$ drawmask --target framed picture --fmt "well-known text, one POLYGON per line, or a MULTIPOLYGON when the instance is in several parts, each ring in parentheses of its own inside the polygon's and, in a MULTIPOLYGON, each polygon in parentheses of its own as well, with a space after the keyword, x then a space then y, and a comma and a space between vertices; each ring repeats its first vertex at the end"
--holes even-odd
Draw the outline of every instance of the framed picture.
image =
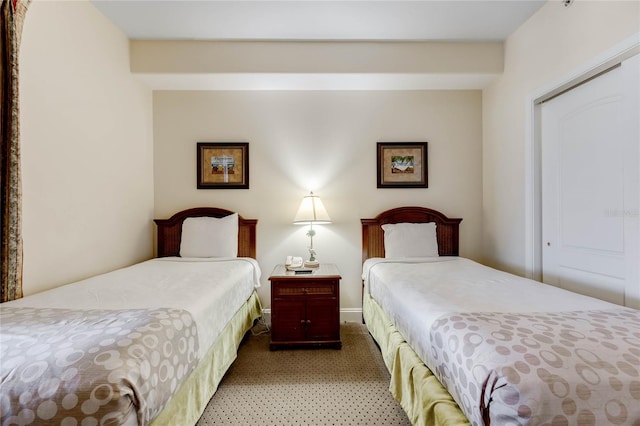
POLYGON ((197 189, 249 189, 249 148, 248 143, 221 143, 197 142, 197 189))
POLYGON ((428 183, 427 142, 377 142, 377 188, 428 188, 428 183))

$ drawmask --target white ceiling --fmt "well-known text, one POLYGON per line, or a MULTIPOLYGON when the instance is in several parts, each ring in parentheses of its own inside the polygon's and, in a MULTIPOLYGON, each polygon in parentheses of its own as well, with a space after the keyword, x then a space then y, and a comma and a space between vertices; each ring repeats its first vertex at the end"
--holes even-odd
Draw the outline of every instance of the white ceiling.
MULTIPOLYGON (((402 41, 503 41, 541 7, 546 0, 310 0, 92 0, 98 9, 131 39, 158 40, 257 40, 402 41)), ((430 89, 481 89, 490 83, 495 75, 462 75, 404 74, 382 75, 360 74, 284 74, 191 75, 137 74, 154 90, 411 90, 430 89)))
POLYGON ((181 39, 256 40, 379 40, 502 41, 544 4, 545 0, 402 0, 382 1, 360 0, 287 0, 283 1, 259 0, 92 0, 97 8, 132 39, 181 39))

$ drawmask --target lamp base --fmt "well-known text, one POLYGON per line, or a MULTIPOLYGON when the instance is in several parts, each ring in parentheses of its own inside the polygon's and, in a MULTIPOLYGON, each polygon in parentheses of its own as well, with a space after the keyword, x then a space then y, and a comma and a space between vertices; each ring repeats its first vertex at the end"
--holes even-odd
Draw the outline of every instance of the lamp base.
POLYGON ((309 268, 314 268, 319 267, 319 262, 315 261, 310 261, 310 260, 304 262, 304 267, 309 268))

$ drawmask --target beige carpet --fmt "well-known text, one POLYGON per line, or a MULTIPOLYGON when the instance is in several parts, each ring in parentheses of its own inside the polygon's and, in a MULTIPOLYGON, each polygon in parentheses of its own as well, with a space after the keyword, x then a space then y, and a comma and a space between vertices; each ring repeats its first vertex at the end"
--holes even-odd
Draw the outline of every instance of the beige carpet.
POLYGON ((300 349, 269 351, 269 334, 248 337, 240 348, 238 357, 227 373, 200 420, 197 426, 214 425, 410 425, 408 418, 389 392, 389 374, 384 365, 379 351, 363 324, 347 323, 341 327, 342 349, 300 349))

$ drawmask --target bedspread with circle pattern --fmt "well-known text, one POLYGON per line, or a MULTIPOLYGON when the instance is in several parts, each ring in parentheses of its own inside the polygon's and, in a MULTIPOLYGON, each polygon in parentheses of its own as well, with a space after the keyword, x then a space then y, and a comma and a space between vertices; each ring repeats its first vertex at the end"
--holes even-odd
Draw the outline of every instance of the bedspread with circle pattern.
POLYGON ((194 321, 187 311, 174 309, 86 310, 0 307, 0 424, 55 424, 65 426, 80 425, 84 426, 123 424, 137 418, 137 424, 145 425, 157 415, 197 363, 198 338, 194 321))
POLYGON ((451 394, 473 424, 518 425, 640 425, 640 311, 621 308, 612 310, 541 313, 459 313, 443 315, 432 325, 430 353, 437 365, 434 372, 451 394))

